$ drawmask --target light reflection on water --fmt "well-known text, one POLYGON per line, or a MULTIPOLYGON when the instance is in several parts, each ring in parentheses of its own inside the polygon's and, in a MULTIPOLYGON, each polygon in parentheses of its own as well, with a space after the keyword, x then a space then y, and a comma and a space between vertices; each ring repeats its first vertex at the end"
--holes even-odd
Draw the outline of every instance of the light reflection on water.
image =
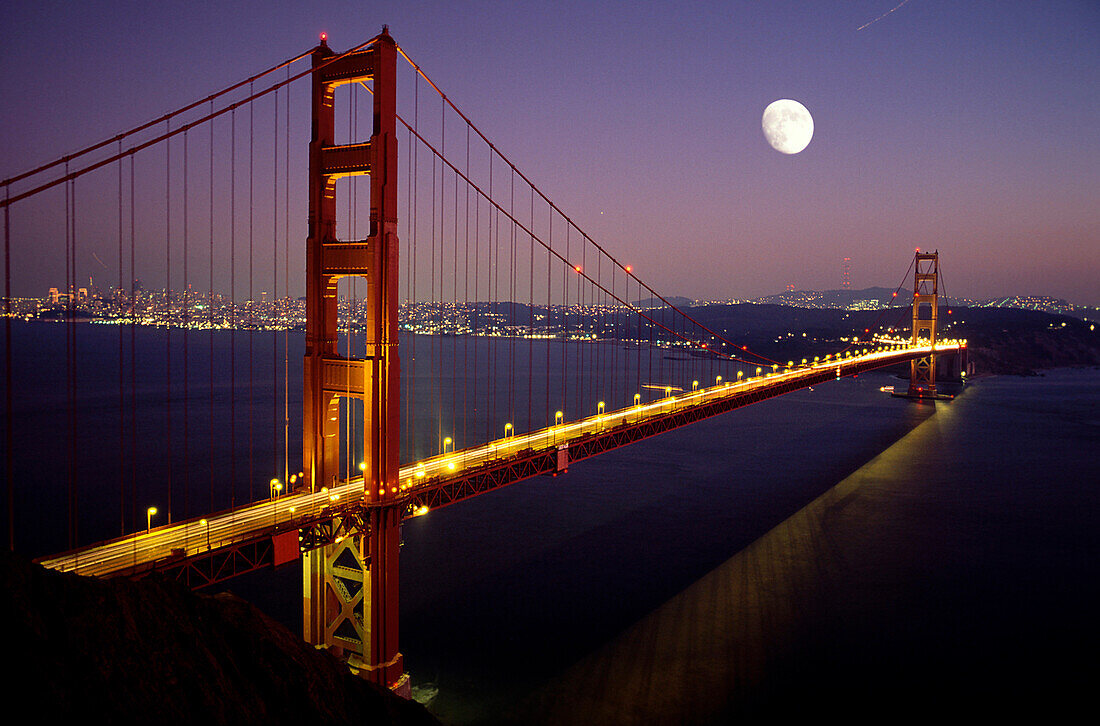
POLYGON ((1058 710, 1083 698, 1085 674, 1070 664, 1071 642, 1098 643, 1093 621, 1100 499, 1089 482, 1100 481, 1096 421, 1080 416, 1100 400, 1100 378, 1093 372, 1058 371, 1042 379, 987 379, 926 419, 929 409, 870 398, 861 406, 859 388, 801 400, 719 418, 711 427, 661 438, 662 446, 592 471, 538 484, 491 510, 443 519, 453 550, 448 558, 423 554, 420 538, 437 545, 442 534, 406 530, 404 650, 414 679, 435 681, 441 690, 432 708, 448 723, 494 723, 509 716, 517 723, 724 723, 735 718, 819 715, 828 712, 871 718, 904 704, 905 712, 932 716, 947 708, 977 716, 1042 706, 1058 710), (879 439, 865 418, 873 412, 897 440, 825 484, 817 465, 834 474, 860 452, 855 435, 879 439), (783 424, 786 442, 762 442, 723 461, 690 459, 783 424), (689 464, 659 461, 672 450, 689 458, 689 464))

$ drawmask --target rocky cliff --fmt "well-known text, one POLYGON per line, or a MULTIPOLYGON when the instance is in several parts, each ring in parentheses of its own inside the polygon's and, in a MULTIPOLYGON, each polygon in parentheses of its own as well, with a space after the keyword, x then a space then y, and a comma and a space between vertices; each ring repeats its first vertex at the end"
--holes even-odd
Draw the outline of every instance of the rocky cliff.
POLYGON ((9 634, 5 639, 6 663, 15 665, 14 674, 6 677, 5 690, 20 704, 29 704, 34 721, 56 722, 91 719, 105 723, 274 724, 438 724, 424 708, 355 677, 335 657, 314 648, 246 602, 231 595, 200 596, 171 581, 152 579, 139 581, 90 579, 48 570, 6 553, 2 558, 3 602, 9 634))

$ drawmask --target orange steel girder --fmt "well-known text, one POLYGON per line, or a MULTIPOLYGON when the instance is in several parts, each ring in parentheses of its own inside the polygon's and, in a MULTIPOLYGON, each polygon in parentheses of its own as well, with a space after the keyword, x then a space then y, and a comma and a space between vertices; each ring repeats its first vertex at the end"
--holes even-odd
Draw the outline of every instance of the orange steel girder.
MULTIPOLYGON (((936 342, 938 310, 938 252, 922 253, 917 251, 915 261, 912 336, 913 345, 917 345, 919 339, 927 339, 934 350, 936 342), (930 309, 930 315, 926 318, 922 317, 922 309, 930 309)), ((911 365, 908 395, 912 397, 936 397, 935 377, 935 357, 934 352, 927 356, 911 360, 911 365)))
POLYGON ((332 583, 346 580, 348 545, 339 542, 307 553, 303 563, 303 622, 305 638, 316 645, 345 649, 359 637, 348 660, 365 678, 394 689, 404 682, 402 658, 398 650, 398 561, 400 506, 395 503, 400 451, 400 364, 398 354, 398 248, 397 225, 396 44, 384 28, 367 49, 337 58, 324 41, 313 51, 312 102, 312 135, 309 151, 309 230, 306 245, 306 349, 304 365, 303 430, 303 468, 307 485, 315 492, 336 482, 340 476, 340 397, 363 399, 363 477, 366 502, 372 505, 369 526, 355 538, 356 561, 362 572, 362 593, 349 601, 332 583), (338 350, 336 282, 343 276, 361 276, 367 279, 365 349, 363 358, 340 357, 338 350), (372 137, 365 143, 335 145, 334 91, 336 86, 372 80, 374 105, 372 137), (366 241, 339 240, 336 235, 336 180, 345 176, 370 175, 370 234, 366 241))

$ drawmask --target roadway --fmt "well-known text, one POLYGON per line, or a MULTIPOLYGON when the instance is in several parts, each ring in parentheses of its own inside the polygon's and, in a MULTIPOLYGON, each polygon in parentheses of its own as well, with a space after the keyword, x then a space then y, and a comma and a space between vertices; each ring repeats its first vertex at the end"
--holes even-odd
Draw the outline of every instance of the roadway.
MULTIPOLYGON (((474 447, 438 455, 400 468, 400 479, 383 502, 387 505, 410 503, 412 516, 424 514, 428 507, 414 505, 429 491, 463 476, 465 472, 508 460, 552 451, 616 427, 642 426, 645 422, 770 389, 795 389, 822 380, 823 373, 837 378, 931 354, 931 347, 897 344, 847 357, 832 357, 782 369, 759 370, 758 375, 701 387, 674 396, 671 392, 657 400, 561 423, 528 433, 511 435, 474 447)), ((379 504, 376 498, 368 503, 360 476, 326 490, 293 492, 203 518, 169 524, 38 560, 44 566, 61 571, 101 577, 132 573, 203 556, 215 551, 294 531, 336 518, 345 512, 379 504)), ((957 352, 961 344, 953 341, 936 345, 936 352, 957 352)))

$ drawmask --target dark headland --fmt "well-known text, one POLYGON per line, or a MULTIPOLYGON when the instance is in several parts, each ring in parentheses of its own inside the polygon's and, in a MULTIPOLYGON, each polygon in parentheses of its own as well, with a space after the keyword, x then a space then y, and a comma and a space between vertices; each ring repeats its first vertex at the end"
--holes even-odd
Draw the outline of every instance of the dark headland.
POLYGON ((31 707, 36 719, 54 723, 321 724, 433 725, 439 722, 417 702, 406 701, 355 676, 332 655, 316 649, 247 602, 229 594, 197 595, 177 583, 153 577, 139 581, 94 579, 50 571, 8 552, 2 556, 3 606, 9 635, 5 638, 5 660, 13 670, 5 677, 5 691, 31 707))

